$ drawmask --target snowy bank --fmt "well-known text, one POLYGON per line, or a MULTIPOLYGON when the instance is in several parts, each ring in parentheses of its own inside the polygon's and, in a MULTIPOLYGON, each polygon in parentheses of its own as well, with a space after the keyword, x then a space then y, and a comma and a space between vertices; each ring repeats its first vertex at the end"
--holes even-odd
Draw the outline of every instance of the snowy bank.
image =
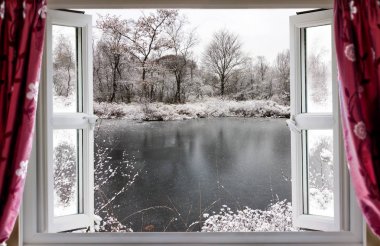
POLYGON ((272 101, 257 100, 243 101, 222 100, 220 99, 211 98, 204 101, 182 104, 173 104, 155 103, 143 104, 133 103, 129 104, 121 103, 108 103, 104 102, 98 103, 94 102, 94 113, 101 118, 112 119, 124 119, 142 121, 158 121, 181 120, 201 118, 224 117, 263 117, 284 118, 289 117, 290 112, 288 106, 284 106, 272 101))
POLYGON ((293 226, 292 215, 292 209, 291 204, 284 200, 269 205, 266 210, 254 209, 247 207, 241 210, 234 212, 227 206, 223 205, 219 213, 209 216, 209 214, 204 214, 203 216, 206 220, 202 227, 202 232, 269 232, 292 231, 299 231, 299 229, 293 226))

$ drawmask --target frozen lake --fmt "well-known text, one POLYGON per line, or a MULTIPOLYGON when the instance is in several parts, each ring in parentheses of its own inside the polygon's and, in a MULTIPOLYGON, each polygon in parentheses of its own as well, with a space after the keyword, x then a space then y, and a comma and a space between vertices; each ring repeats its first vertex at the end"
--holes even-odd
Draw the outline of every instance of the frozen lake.
MULTIPOLYGON (((120 165, 132 164, 137 170, 141 170, 134 183, 130 186, 107 207, 119 220, 128 225, 135 231, 174 231, 199 230, 199 226, 190 226, 191 222, 202 220, 202 213, 218 212, 224 204, 235 210, 245 207, 264 209, 275 199, 291 201, 290 164, 290 134, 284 119, 221 118, 182 121, 138 123, 124 120, 103 120, 96 132, 96 143, 103 148, 109 148, 110 168, 120 165)), ((127 179, 119 173, 103 185, 101 191, 107 197, 126 186, 127 179)), ((99 197, 99 191, 94 194, 99 197)))

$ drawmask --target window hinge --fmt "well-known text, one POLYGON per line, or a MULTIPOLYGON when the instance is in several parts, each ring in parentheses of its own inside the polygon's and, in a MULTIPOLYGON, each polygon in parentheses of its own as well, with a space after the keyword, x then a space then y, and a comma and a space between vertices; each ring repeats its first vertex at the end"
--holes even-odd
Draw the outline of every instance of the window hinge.
POLYGON ((297 133, 301 133, 302 130, 298 127, 296 122, 295 119, 294 115, 293 115, 289 118, 291 119, 286 120, 286 122, 290 130, 297 133))

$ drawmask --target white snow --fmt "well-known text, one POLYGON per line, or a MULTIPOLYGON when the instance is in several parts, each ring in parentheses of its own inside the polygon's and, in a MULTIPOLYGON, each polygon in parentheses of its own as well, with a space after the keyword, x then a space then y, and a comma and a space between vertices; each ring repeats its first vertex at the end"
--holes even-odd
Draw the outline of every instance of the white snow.
POLYGON ((315 215, 325 216, 332 217, 334 216, 334 202, 333 191, 328 189, 323 189, 323 190, 316 188, 310 188, 309 191, 309 213, 315 215))
POLYGON ((76 199, 72 199, 74 200, 67 204, 63 204, 59 201, 58 196, 55 191, 54 193, 54 216, 57 217, 71 215, 78 214, 78 210, 77 201, 76 199))
POLYGON ((77 102, 76 95, 73 93, 71 93, 68 97, 55 95, 53 97, 53 112, 56 113, 73 113, 77 112, 77 107, 76 100, 77 102))
POLYGON ((283 201, 279 201, 268 206, 267 210, 254 209, 247 207, 241 210, 237 210, 236 212, 229 212, 230 209, 221 208, 219 213, 208 217, 204 223, 202 228, 202 232, 268 232, 291 231, 299 231, 299 229, 293 226, 292 219, 292 205, 284 200, 283 201))
POLYGON ((129 104, 121 103, 108 103, 104 102, 98 103, 94 102, 94 113, 101 118, 107 118, 124 119, 142 121, 159 121, 182 120, 201 118, 222 117, 289 117, 289 107, 281 105, 273 101, 258 100, 240 101, 226 100, 215 98, 209 98, 205 100, 183 104, 173 104, 155 103, 143 104, 133 103, 129 104))

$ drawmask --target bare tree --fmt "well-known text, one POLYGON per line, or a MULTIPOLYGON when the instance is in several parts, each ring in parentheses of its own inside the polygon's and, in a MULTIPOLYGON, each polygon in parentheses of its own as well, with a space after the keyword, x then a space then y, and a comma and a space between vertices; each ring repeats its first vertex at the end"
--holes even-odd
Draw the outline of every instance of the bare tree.
POLYGON ((262 83, 266 81, 270 66, 269 65, 265 57, 263 56, 258 56, 256 59, 255 66, 254 70, 255 68, 256 78, 257 82, 262 83))
POLYGON ((211 42, 206 49, 204 56, 204 62, 206 66, 214 73, 218 76, 220 84, 220 94, 223 96, 225 93, 225 87, 232 73, 237 69, 238 69, 243 62, 243 58, 241 48, 241 44, 239 40, 238 36, 232 33, 227 30, 222 30, 215 33, 211 42))
POLYGON ((122 77, 122 72, 120 67, 122 60, 123 55, 127 49, 125 45, 122 41, 121 36, 117 34, 111 35, 103 35, 101 40, 98 43, 97 47, 98 51, 102 54, 102 62, 106 64, 107 67, 110 71, 109 81, 112 86, 111 89, 111 94, 108 101, 113 102, 115 99, 116 93, 118 89, 118 82, 122 77))
POLYGON ((268 99, 272 96, 273 92, 273 89, 272 78, 270 78, 270 66, 268 62, 264 56, 257 56, 255 60, 254 70, 255 74, 255 81, 257 84, 262 98, 268 99))
POLYGON ((63 35, 59 35, 57 41, 57 46, 54 48, 53 55, 54 60, 53 65, 54 69, 53 82, 55 91, 58 95, 68 97, 73 89, 73 80, 75 80, 75 71, 74 54, 72 46, 68 38, 63 35))
POLYGON ((174 22, 178 15, 178 10, 172 10, 158 9, 156 12, 141 16, 137 21, 133 21, 123 20, 117 17, 113 17, 107 16, 103 18, 98 22, 98 26, 103 32, 112 33, 118 33, 121 37, 125 39, 129 47, 128 51, 135 60, 140 64, 141 74, 141 79, 143 86, 143 90, 146 96, 150 93, 150 97, 152 97, 153 84, 148 91, 148 86, 146 80, 148 69, 147 65, 150 58, 156 53, 162 52, 162 49, 169 49, 170 39, 166 36, 164 31, 166 27, 171 25, 174 22))
MULTIPOLYGON (((284 51, 278 54, 273 64, 269 63, 264 56, 254 57, 247 57, 243 55, 242 46, 238 36, 227 30, 221 30, 215 33, 203 54, 201 67, 192 56, 192 51, 197 42, 195 30, 188 29, 185 16, 179 16, 177 10, 158 10, 130 21, 117 16, 100 16, 96 26, 102 31, 102 35, 94 46, 94 96, 97 101, 120 102, 145 101, 145 103, 157 101, 169 103, 183 103, 190 98, 201 98, 206 95, 211 96, 220 95, 239 100, 257 99, 266 100, 270 99, 282 104, 289 105, 289 50, 284 51)), ((312 75, 318 80, 324 76, 320 69, 312 75)), ((318 67, 317 63, 312 67, 318 67)))
POLYGON ((130 29, 128 21, 115 16, 105 15, 107 16, 100 17, 97 23, 97 27, 104 31, 96 46, 94 69, 95 77, 97 77, 100 84, 100 77, 105 76, 105 79, 109 88, 110 95, 108 95, 108 101, 111 102, 115 101, 117 92, 121 90, 120 86, 120 82, 123 78, 123 61, 127 59, 126 55, 129 50, 128 44, 124 39, 123 33, 127 33, 130 29), (100 74, 102 69, 105 74, 100 74))
POLYGON ((328 68, 326 64, 323 59, 324 51, 318 51, 320 52, 315 52, 308 55, 307 69, 307 73, 309 77, 311 88, 310 88, 312 93, 311 98, 315 103, 322 103, 326 102, 328 93, 327 81, 328 79, 328 68))
POLYGON ((176 90, 174 100, 177 103, 181 103, 183 99, 181 101, 181 93, 182 95, 181 86, 184 81, 188 71, 192 74, 194 67, 194 63, 191 59, 192 51, 191 53, 191 48, 193 48, 197 41, 195 35, 195 30, 188 32, 185 31, 186 20, 185 17, 179 18, 167 27, 167 32, 170 39, 170 46, 175 54, 160 59, 164 61, 164 66, 168 68, 172 72, 175 77, 176 85, 176 90))
POLYGON ((277 82, 277 87, 279 96, 284 104, 288 105, 290 102, 290 50, 286 50, 276 55, 276 57, 274 69, 275 69, 275 74, 277 82))

